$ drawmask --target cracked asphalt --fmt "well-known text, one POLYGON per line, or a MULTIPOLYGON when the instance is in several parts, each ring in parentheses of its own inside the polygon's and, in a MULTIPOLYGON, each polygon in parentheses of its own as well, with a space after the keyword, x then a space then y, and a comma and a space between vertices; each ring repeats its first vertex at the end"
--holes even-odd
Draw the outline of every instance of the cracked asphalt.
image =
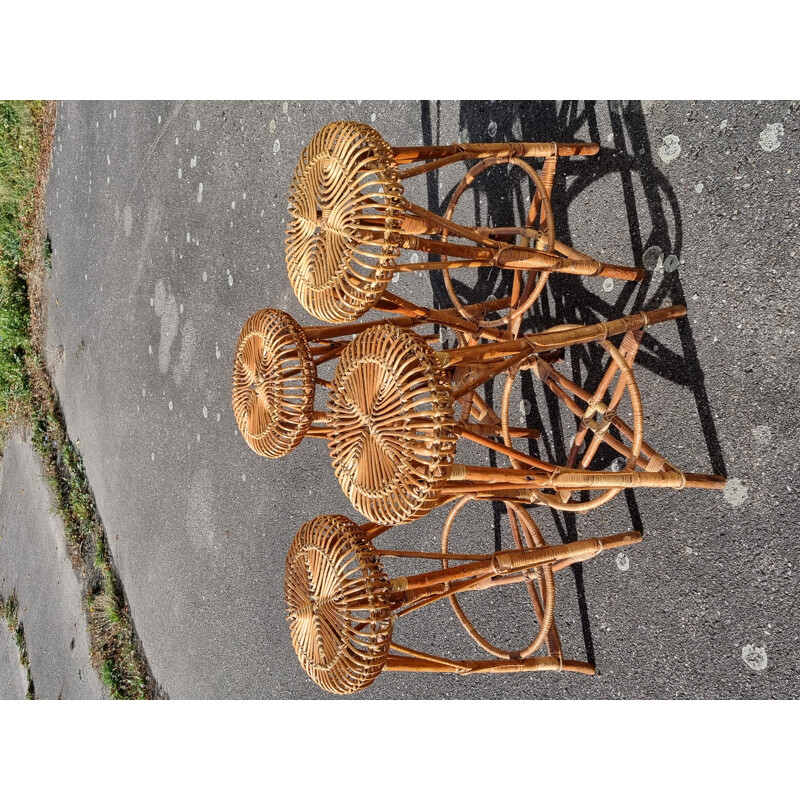
MULTIPOLYGON (((598 675, 538 674, 464 677, 385 673, 359 698, 792 698, 800 684, 798 649, 798 451, 794 420, 798 391, 800 104, 789 102, 426 102, 60 102, 46 213, 54 257, 47 281, 47 353, 72 440, 81 452, 152 673, 170 698, 325 698, 297 664, 284 617, 283 566, 290 540, 303 522, 321 513, 340 513, 359 519, 338 487, 323 441, 308 440, 281 461, 259 459, 239 437, 230 404, 231 363, 238 332, 249 315, 263 306, 285 309, 303 324, 314 324, 291 293, 283 256, 287 192, 296 160, 316 130, 329 121, 351 119, 371 124, 393 145, 459 141, 598 141, 600 156, 561 162, 552 196, 558 238, 605 261, 646 266, 650 274, 641 285, 554 275, 528 329, 566 322, 586 323, 673 303, 686 303, 688 317, 649 329, 635 364, 646 410, 645 439, 683 470, 727 474, 726 491, 628 491, 588 516, 532 511, 549 543, 640 528, 644 542, 557 574, 556 618, 567 658, 595 660, 598 675)), ((467 598, 465 609, 494 642, 520 648, 534 637, 532 615, 519 586, 467 598)), ((458 209, 463 219, 508 224, 522 214, 530 189, 519 170, 501 167, 476 186, 458 209)), ((444 602, 397 622, 398 642, 444 654, 481 657, 444 602)), ((535 451, 559 458, 574 427, 525 375, 511 405, 519 419, 546 430, 535 451)), ((511 541, 490 506, 472 504, 458 522, 458 549, 488 552, 511 541)), ((455 164, 435 176, 410 180, 405 190, 413 202, 441 211, 465 168, 455 164)), ((380 539, 387 548, 432 550, 438 548, 443 509, 380 539)), ((438 273, 403 275, 391 290, 425 305, 446 304, 438 273)), ((464 298, 479 300, 503 291, 505 276, 494 272, 462 277, 464 298)), ((600 353, 581 347, 560 368, 590 384, 600 369, 600 353)), ((502 383, 495 380, 486 398, 498 405, 502 383)), ((464 447, 464 457, 485 459, 477 450, 464 447)))

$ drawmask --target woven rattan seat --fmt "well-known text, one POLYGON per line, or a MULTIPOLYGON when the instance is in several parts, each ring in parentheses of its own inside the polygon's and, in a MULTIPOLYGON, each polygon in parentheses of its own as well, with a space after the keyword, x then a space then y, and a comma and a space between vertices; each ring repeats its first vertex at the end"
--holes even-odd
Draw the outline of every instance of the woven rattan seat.
POLYGON ((332 429, 329 445, 333 466, 343 490, 359 512, 375 522, 394 524, 412 520, 426 513, 437 504, 438 491, 448 478, 456 443, 453 400, 446 383, 446 377, 433 350, 416 334, 388 323, 373 328, 358 336, 342 353, 329 394, 329 417, 332 429))
POLYGON ((271 458, 278 458, 290 452, 302 439, 312 424, 316 374, 315 365, 302 329, 287 313, 274 309, 265 309, 252 314, 241 330, 234 358, 232 399, 235 418, 240 431, 248 445, 258 454, 271 458))
POLYGON ((302 666, 317 684, 328 691, 341 694, 355 692, 368 686, 383 669, 389 652, 392 627, 391 609, 388 601, 391 585, 375 555, 375 550, 360 528, 345 517, 330 515, 316 518, 302 527, 293 541, 287 556, 285 579, 285 593, 292 640, 302 666))

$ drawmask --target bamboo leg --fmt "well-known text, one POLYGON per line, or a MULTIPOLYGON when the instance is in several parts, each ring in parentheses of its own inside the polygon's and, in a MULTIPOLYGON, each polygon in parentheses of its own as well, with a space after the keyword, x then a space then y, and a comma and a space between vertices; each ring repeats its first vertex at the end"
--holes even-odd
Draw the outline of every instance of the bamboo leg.
POLYGON ((553 329, 511 341, 491 344, 470 346, 453 350, 437 352, 437 357, 444 366, 450 366, 466 362, 476 363, 487 358, 503 357, 524 351, 536 354, 594 341, 600 341, 636 329, 685 316, 686 308, 680 304, 654 311, 640 312, 612 321, 583 326, 574 326, 567 330, 553 329))

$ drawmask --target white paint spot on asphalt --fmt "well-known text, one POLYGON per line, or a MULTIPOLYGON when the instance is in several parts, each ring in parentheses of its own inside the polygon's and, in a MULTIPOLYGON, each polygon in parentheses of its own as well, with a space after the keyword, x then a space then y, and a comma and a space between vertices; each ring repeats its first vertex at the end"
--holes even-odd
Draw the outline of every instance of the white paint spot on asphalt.
POLYGON ((288 102, 284 101, 282 105, 282 110, 284 114, 288 114, 288 102))
POLYGON ((190 168, 195 168, 197 164, 197 157, 196 155, 191 159, 190 164, 190 168))
POLYGON ((219 360, 221 356, 221 354, 218 343, 217 341, 215 344, 215 351, 216 359, 219 360))
POLYGON ((88 273, 85 273, 85 281, 88 281, 88 273))
POLYGON ((629 570, 630 566, 629 556, 625 553, 620 552, 616 556, 616 564, 619 570, 624 572, 629 570))
POLYGON ((370 118, 372 123, 375 123, 376 121, 376 113, 373 112, 370 118))
POLYGON ((107 165, 110 165, 110 154, 107 154, 107 165))
POLYGON ((276 154, 279 152, 280 148, 280 143, 279 139, 276 139, 273 145, 273 153, 276 154))
POLYGON ((229 287, 232 287, 233 285, 233 278, 232 274, 229 274, 228 277, 228 281, 229 287))
POLYGON ((492 119, 488 124, 488 133, 490 137, 494 137, 496 135, 498 127, 497 122, 492 119))
POLYGON ((202 410, 203 416, 205 418, 209 417, 208 416, 208 410, 206 406, 204 406, 202 410))
POLYGON ((607 277, 603 282, 602 287, 604 292, 609 292, 613 291, 614 285, 613 279, 607 277))
POLYGON ((182 304, 180 304, 179 309, 179 313, 182 314, 184 313, 184 305, 182 304))
POLYGON ((142 387, 142 397, 145 398, 146 396, 146 387, 142 387))
POLYGON ((234 210, 235 210, 236 206, 236 202, 234 201, 232 201, 231 204, 231 209, 234 210))
POLYGON ((182 179, 182 168, 179 168, 178 171, 178 176, 179 180, 182 179))
POLYGON ((749 668, 755 671, 762 671, 766 669, 768 665, 768 658, 765 648, 747 644, 742 649, 742 659, 749 668))
POLYGON ((612 472, 619 472, 623 470, 627 464, 627 460, 623 457, 619 456, 612 461, 610 468, 612 472))
POLYGON ((784 135, 784 127, 782 123, 774 123, 766 126, 759 136, 759 146, 766 152, 771 152, 776 150, 780 147, 781 139, 784 135))
POLYGON ((201 127, 201 124, 199 120, 197 120, 195 126, 195 130, 199 132, 201 127))
POLYGON ((419 253, 415 252, 411 254, 410 259, 410 263, 415 263, 413 264, 419 263, 420 259, 419 253))
POLYGON ((400 275, 397 272, 393 274, 392 279, 391 278, 392 283, 396 283, 399 282, 400 275))
POLYGON ((158 117, 158 124, 161 124, 162 118, 162 117, 160 114, 158 117))
POLYGON ((673 134, 663 137, 663 143, 657 152, 663 163, 667 164, 673 161, 680 155, 681 151, 680 141, 679 137, 673 134))
POLYGON ((173 402, 171 401, 169 401, 168 406, 169 410, 172 411, 173 409, 173 402))
POLYGON ((752 434, 757 443, 765 445, 771 441, 772 437, 771 429, 766 425, 760 425, 753 428, 752 434))
POLYGON ((246 482, 246 474, 243 473, 241 477, 242 478, 242 482, 246 482))
POLYGON ((723 492, 723 497, 732 507, 739 507, 745 502, 748 496, 748 488, 737 478, 728 479, 723 492))
POLYGON ((186 234, 186 242, 189 243, 191 242, 191 235, 189 231, 187 231, 186 234))
POLYGON ((131 234, 133 222, 133 216, 131 207, 127 204, 124 209, 123 215, 123 219, 124 229, 126 237, 129 237, 131 234))
POLYGON ((203 282, 206 282, 208 277, 206 271, 204 271, 202 277, 203 282))
POLYGON ((219 412, 217 412, 216 417, 216 421, 219 422, 220 422, 221 418, 221 416, 219 412))
POLYGON ((722 120, 719 127, 720 131, 724 131, 727 129, 728 125, 728 121, 729 120, 726 119, 722 120))
POLYGON ((699 182, 695 185, 694 189, 697 194, 701 194, 704 188, 704 186, 703 182, 699 182))
POLYGON ((663 266, 663 251, 659 246, 655 245, 645 249, 642 258, 644 268, 649 271, 652 272, 663 266))
MULTIPOLYGON (((110 176, 107 176, 107 185, 110 185, 110 176)), ((59 206, 60 208, 60 203, 59 206)))
POLYGON ((532 408, 530 401, 526 399, 522 399, 519 404, 520 415, 526 419, 532 408))
POLYGON ((197 198, 197 202, 200 203, 202 202, 203 188, 203 184, 204 183, 200 182, 198 187, 197 198))
POLYGON ((175 141, 175 145, 178 145, 179 143, 179 138, 176 137, 175 141))
POLYGON ((154 452, 151 452, 151 461, 153 461, 155 460, 155 456, 154 452))
POLYGON ((200 441, 200 434, 198 433, 196 437, 197 442, 199 443, 200 441))
POLYGON ((676 271, 680 265, 680 261, 676 255, 671 254, 664 260, 663 265, 663 269, 665 273, 670 273, 676 271))
POLYGON ((153 351, 152 345, 149 345, 148 348, 149 355, 151 355, 152 357, 153 351))
POLYGON ((275 119, 274 118, 270 120, 269 127, 269 133, 274 134, 277 127, 277 124, 275 119))
POLYGON ((115 108, 113 111, 113 117, 115 120, 117 115, 117 111, 115 108))

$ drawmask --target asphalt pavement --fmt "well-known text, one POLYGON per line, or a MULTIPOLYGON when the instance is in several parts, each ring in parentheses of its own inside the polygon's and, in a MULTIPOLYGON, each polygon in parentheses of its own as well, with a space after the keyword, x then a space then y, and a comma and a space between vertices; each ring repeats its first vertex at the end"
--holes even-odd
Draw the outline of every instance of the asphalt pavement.
MULTIPOLYGON (((0 592, 6 599, 15 592, 18 599, 18 616, 23 625, 36 699, 102 699, 106 694, 90 661, 88 632, 80 585, 69 558, 61 518, 52 510, 54 501, 46 482, 41 462, 30 442, 19 431, 7 440, 0 466, 0 592)), ((15 666, 5 658, 0 659, 0 684, 15 679, 17 668, 21 669, 18 651, 15 666)))
MULTIPOLYGON (((70 102, 60 103, 47 203, 47 224, 54 256, 47 280, 47 353, 72 440, 82 455, 143 647, 156 680, 170 698, 326 698, 299 667, 284 619, 283 573, 286 551, 300 524, 321 513, 341 513, 360 520, 337 485, 323 441, 307 440, 281 461, 259 458, 237 432, 230 401, 231 362, 239 330, 249 315, 263 306, 285 309, 304 325, 315 322, 297 303, 288 281, 283 254, 288 188, 300 151, 323 124, 344 118, 371 124, 392 144, 498 141, 599 141, 600 156, 561 162, 552 196, 558 238, 607 262, 644 265, 650 273, 641 285, 568 276, 553 277, 527 328, 610 319, 645 308, 685 302, 689 316, 649 330, 636 363, 646 412, 645 439, 680 468, 728 475, 726 491, 627 491, 588 516, 532 510, 549 543, 641 528, 644 542, 557 574, 556 618, 567 658, 595 660, 598 675, 538 674, 464 677, 384 673, 360 698, 796 698, 800 679, 798 651, 798 451, 794 426, 798 381, 800 105, 787 102, 272 102, 70 102)), ((465 608, 500 647, 523 648, 536 632, 520 586, 468 598, 465 608)), ((518 221, 531 191, 520 169, 501 167, 466 196, 458 210, 464 221, 518 221)), ((447 655, 481 658, 445 601, 397 622, 396 637, 401 643, 447 655)), ((559 457, 571 428, 526 375, 513 402, 519 420, 546 429, 538 450, 559 457)), ((484 553, 511 542, 490 505, 467 507, 458 531, 458 549, 484 553)), ((407 181, 406 196, 418 204, 441 211, 465 168, 456 164, 431 177, 407 181)), ((385 547, 437 549, 444 510, 383 537, 385 547)), ((402 274, 391 290, 424 305, 446 304, 438 274, 402 274)), ((460 276, 464 298, 479 300, 503 290, 504 275, 460 276)), ((589 382, 597 377, 600 353, 581 347, 563 365, 565 373, 589 382)), ((498 406, 502 382, 495 381, 487 398, 498 406)))

